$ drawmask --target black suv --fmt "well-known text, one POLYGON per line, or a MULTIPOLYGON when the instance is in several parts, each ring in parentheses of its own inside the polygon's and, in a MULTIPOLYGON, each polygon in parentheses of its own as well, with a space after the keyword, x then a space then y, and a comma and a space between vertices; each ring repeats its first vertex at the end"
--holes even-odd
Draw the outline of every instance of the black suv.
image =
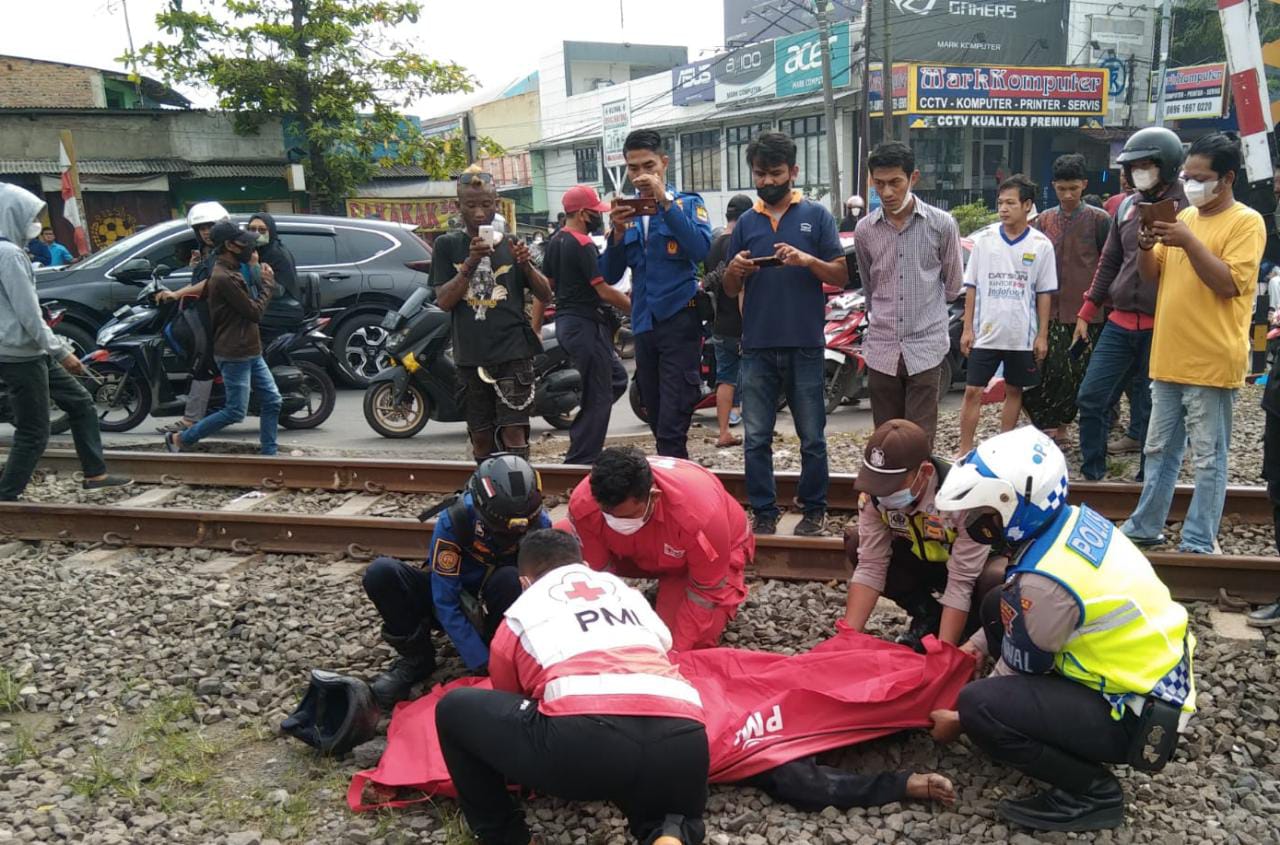
MULTIPOLYGON (((375 220, 273 213, 282 242, 292 252, 299 272, 317 273, 320 280, 320 307, 332 320, 329 327, 342 380, 361 387, 387 363, 383 347, 387 334, 380 326, 387 309, 396 310, 416 287, 426 284, 432 252, 408 225, 375 220)), ((164 264, 177 269, 164 282, 173 290, 190 283, 189 257, 195 245, 195 235, 182 219, 151 226, 115 243, 78 264, 36 271, 40 302, 65 313, 56 331, 71 340, 81 355, 94 348, 98 330, 120 306, 134 303, 139 287, 151 276, 151 268, 164 264)), ((231 219, 244 224, 251 215, 235 214, 231 219)))

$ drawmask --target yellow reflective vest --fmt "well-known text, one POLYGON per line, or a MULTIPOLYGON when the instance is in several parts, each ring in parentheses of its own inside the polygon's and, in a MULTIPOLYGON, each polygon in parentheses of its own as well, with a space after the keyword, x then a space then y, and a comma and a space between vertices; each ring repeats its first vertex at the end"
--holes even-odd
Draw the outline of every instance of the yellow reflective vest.
POLYGON ((1075 596, 1081 614, 1075 631, 1055 657, 1055 667, 1059 674, 1099 691, 1113 704, 1113 716, 1118 719, 1134 702, 1127 697, 1152 695, 1182 706, 1184 713, 1194 712, 1195 693, 1192 663, 1195 640, 1188 628, 1188 614, 1159 579, 1147 558, 1110 521, 1086 507, 1067 507, 1043 535, 1028 547, 1008 575, 1031 572, 1051 578, 1075 596))

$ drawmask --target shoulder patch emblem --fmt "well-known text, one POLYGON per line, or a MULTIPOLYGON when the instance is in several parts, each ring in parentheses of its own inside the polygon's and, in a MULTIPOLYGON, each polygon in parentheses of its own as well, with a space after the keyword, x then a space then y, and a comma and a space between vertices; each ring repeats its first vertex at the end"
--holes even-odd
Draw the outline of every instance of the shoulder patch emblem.
POLYGON ((669 255, 677 255, 679 247, 678 243, 674 240, 669 240, 667 243, 667 251, 669 255))
POLYGON ((449 541, 441 539, 436 542, 432 555, 432 568, 435 573, 447 577, 457 577, 460 572, 462 555, 460 547, 449 541))
POLYGON ((705 222, 709 222, 709 215, 705 206, 698 205, 696 209, 696 216, 698 220, 705 222))

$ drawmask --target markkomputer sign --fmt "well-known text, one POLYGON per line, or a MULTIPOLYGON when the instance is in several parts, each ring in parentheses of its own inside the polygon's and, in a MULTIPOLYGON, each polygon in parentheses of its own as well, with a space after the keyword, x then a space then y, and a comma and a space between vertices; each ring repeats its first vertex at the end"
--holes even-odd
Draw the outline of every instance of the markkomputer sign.
MULTIPOLYGON (((893 58, 897 60, 946 63, 1019 64, 1055 65, 1066 63, 1068 0, 999 0, 992 2, 977 0, 891 0, 890 13, 893 58)), ((877 7, 874 24, 878 27, 882 21, 877 7)), ((878 46, 878 37, 873 34, 873 48, 878 46)))
POLYGON ((961 127, 1063 128, 1102 125, 1107 110, 1108 70, 1098 68, 958 66, 913 65, 909 81, 908 104, 909 124, 912 128, 961 127))

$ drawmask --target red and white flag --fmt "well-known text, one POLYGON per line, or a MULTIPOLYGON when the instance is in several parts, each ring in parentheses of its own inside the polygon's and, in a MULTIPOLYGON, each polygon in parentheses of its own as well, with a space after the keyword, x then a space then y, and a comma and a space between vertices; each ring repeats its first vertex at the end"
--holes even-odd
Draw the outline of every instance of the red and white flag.
POLYGON ((71 174, 71 162, 65 146, 60 142, 59 162, 61 173, 61 194, 63 201, 63 217, 73 226, 75 244, 78 255, 83 256, 89 253, 88 241, 81 211, 75 192, 71 174))

